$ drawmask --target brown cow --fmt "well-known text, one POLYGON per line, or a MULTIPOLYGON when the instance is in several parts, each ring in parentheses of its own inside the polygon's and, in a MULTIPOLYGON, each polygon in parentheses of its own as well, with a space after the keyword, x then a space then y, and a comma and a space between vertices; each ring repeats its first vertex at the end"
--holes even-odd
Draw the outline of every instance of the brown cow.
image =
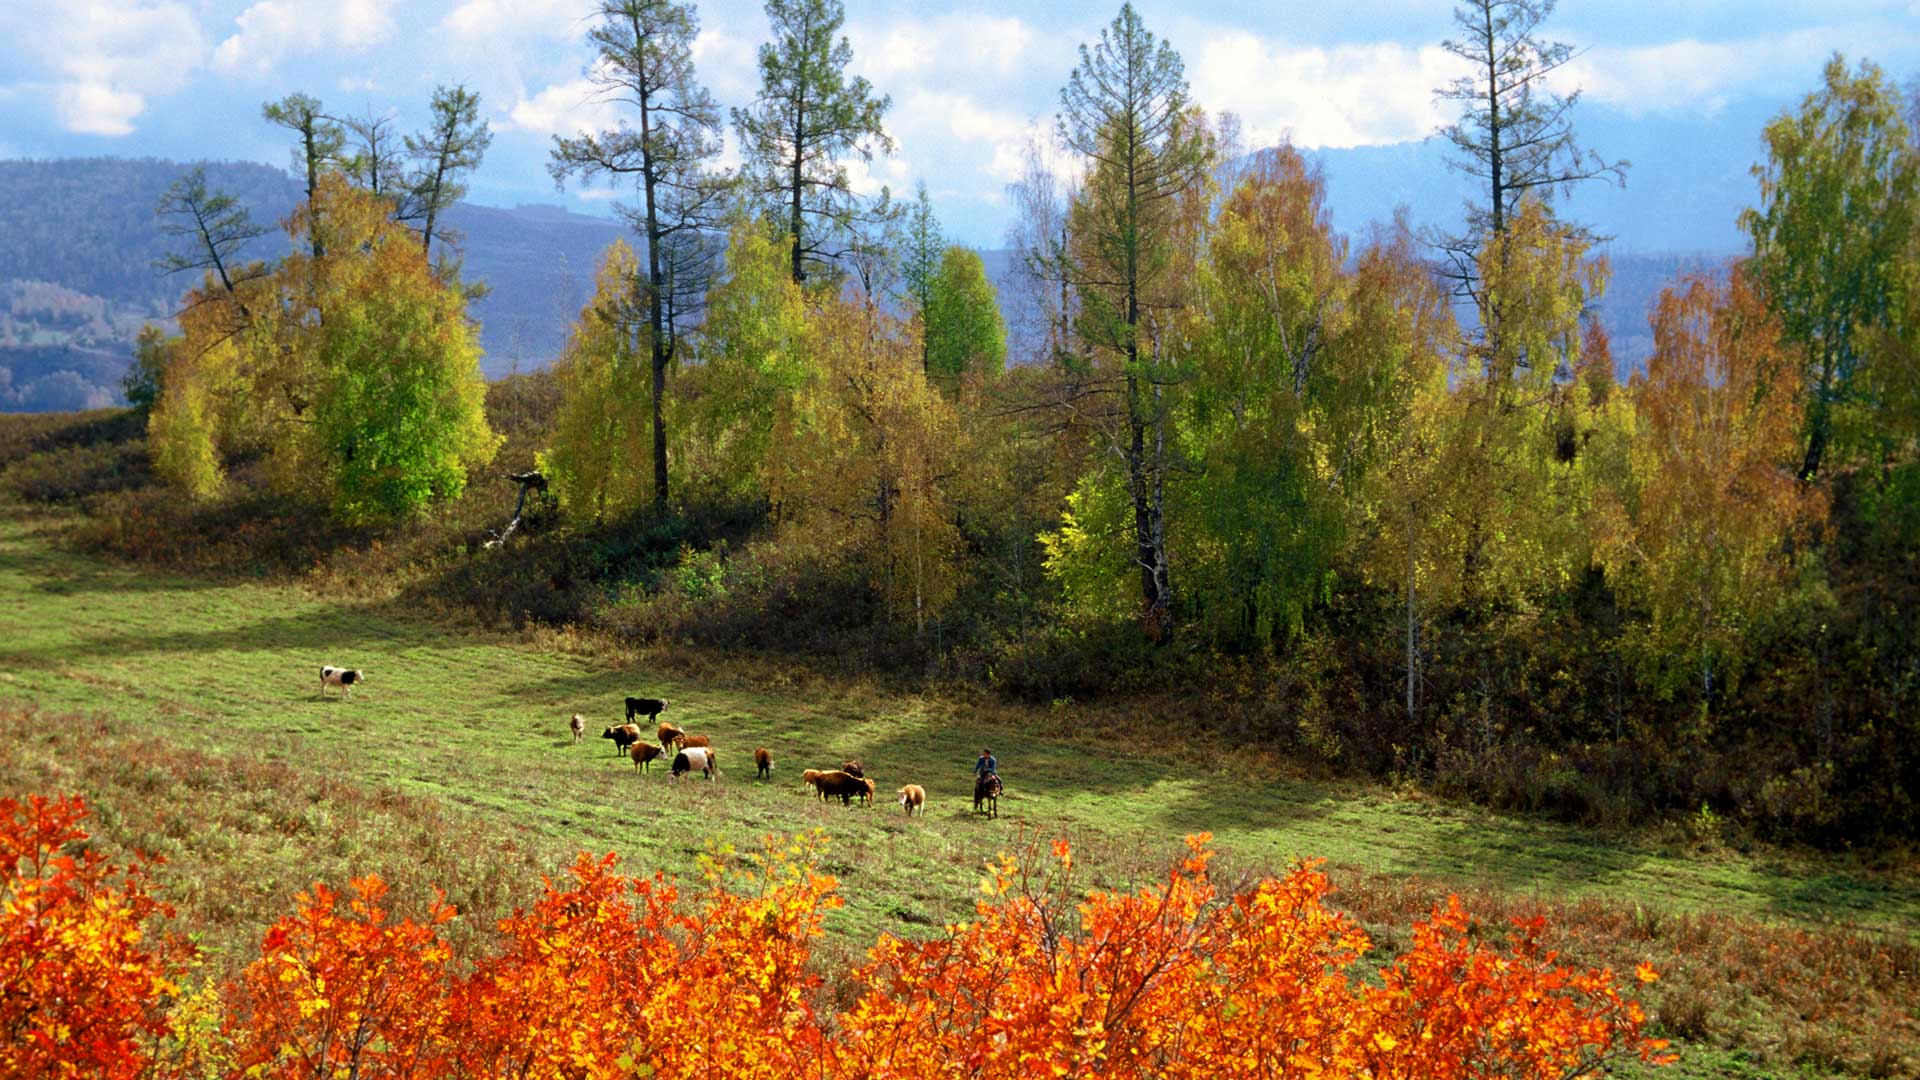
POLYGON ((644 768, 650 771, 651 762, 663 756, 663 751, 650 743, 637 742, 630 748, 630 755, 636 768, 644 768))
POLYGON ((683 730, 667 722, 660 722, 657 733, 657 739, 664 751, 671 751, 677 742, 686 736, 683 730))
POLYGON ((924 815, 925 791, 920 785, 908 784, 899 789, 900 803, 905 809, 907 814, 911 817, 917 809, 924 815))
POLYGON ((849 805, 854 797, 871 800, 873 789, 872 782, 864 778, 854 777, 843 771, 835 770, 821 773, 812 782, 823 798, 839 797, 844 805, 849 805))
POLYGON ((773 763, 770 752, 766 747, 755 748, 754 755, 758 779, 770 779, 773 763))

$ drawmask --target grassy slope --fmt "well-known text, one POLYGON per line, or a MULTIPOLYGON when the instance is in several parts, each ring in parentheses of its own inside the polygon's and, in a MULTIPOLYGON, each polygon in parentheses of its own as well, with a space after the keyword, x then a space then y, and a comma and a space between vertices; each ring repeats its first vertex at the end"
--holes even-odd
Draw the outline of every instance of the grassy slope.
MULTIPOLYGON (((1309 856, 1390 873, 1418 873, 1563 896, 1607 896, 1685 910, 1709 909, 1798 920, 1920 925, 1920 881, 1896 885, 1814 861, 1665 849, 1555 824, 1396 795, 1379 788, 1260 776, 1254 764, 1188 761, 1178 748, 1126 748, 1070 737, 1071 715, 1047 718, 1061 736, 1033 737, 932 701, 881 698, 855 690, 808 694, 692 684, 672 675, 541 651, 282 586, 207 583, 106 566, 53 550, 41 535, 51 522, 9 514, 0 527, 0 665, 10 674, 3 691, 49 709, 111 712, 206 750, 262 746, 270 757, 339 760, 360 780, 438 796, 519 829, 557 850, 619 848, 646 866, 686 872, 706 836, 744 843, 766 832, 827 826, 849 862, 884 854, 903 884, 948 915, 982 860, 1005 847, 1023 822, 1141 851, 1150 866, 1186 831, 1211 830, 1229 852, 1261 866, 1309 856), (600 739, 570 746, 564 720, 577 710, 595 727, 618 720, 621 697, 645 692, 673 700, 669 718, 716 739, 726 780, 712 787, 639 776, 600 739), (799 794, 798 771, 855 756, 868 762, 884 789, 915 781, 930 791, 925 822, 817 807, 799 794), (979 745, 993 743, 1010 788, 997 824, 971 817, 969 767, 979 745), (325 661, 367 667, 370 681, 349 703, 317 694, 315 671, 325 661), (779 762, 775 785, 754 784, 750 751, 766 744, 779 762)), ((879 900, 855 900, 850 917, 873 929, 879 900)))
MULTIPOLYGON (((1881 928, 1905 944, 1920 923, 1920 882, 1831 860, 1693 850, 1457 807, 1368 786, 1289 779, 1255 761, 1078 736, 1076 714, 1013 714, 841 688, 828 692, 688 678, 448 627, 349 596, 326 600, 298 587, 169 577, 96 562, 53 546, 61 519, 7 508, 0 515, 0 694, 40 710, 0 724, 0 791, 71 785, 105 801, 110 837, 175 854, 212 939, 251 935, 309 879, 377 869, 421 886, 431 876, 481 921, 523 899, 539 872, 557 872, 576 850, 621 850, 630 869, 692 875, 710 842, 751 845, 764 834, 822 827, 835 841, 828 868, 842 878, 848 904, 831 925, 843 950, 883 929, 904 933, 966 913, 982 860, 1033 835, 1073 837, 1099 884, 1121 885, 1157 873, 1183 832, 1211 829, 1238 869, 1269 868, 1303 856, 1328 858, 1348 881, 1409 873, 1504 896, 1625 900, 1654 911, 1708 911, 1803 925, 1840 921, 1881 928), (639 775, 597 738, 572 746, 564 719, 579 710, 598 731, 630 692, 668 696, 673 720, 715 737, 725 777, 715 785, 639 775), (866 759, 885 791, 911 781, 928 787, 929 814, 908 822, 889 801, 869 812, 822 805, 800 794, 798 771, 847 756, 866 759), (993 744, 1011 788, 997 823, 968 814, 968 767, 979 745, 993 744), (370 683, 348 703, 316 693, 316 668, 327 661, 367 667, 370 683), (773 785, 754 783, 750 750, 769 745, 780 765, 773 785)), ((1911 1015, 1912 972, 1897 972, 1889 989, 1911 1015)))

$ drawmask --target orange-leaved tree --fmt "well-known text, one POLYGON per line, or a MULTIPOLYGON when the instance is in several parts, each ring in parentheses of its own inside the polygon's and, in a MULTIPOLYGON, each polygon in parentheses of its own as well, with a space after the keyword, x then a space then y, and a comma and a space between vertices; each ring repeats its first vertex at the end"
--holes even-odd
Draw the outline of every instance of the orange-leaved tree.
POLYGON ((812 870, 821 840, 804 836, 744 857, 749 873, 730 875, 712 860, 706 889, 691 906, 682 903, 681 891, 663 878, 639 879, 617 875, 614 856, 578 858, 570 889, 548 883, 543 899, 499 924, 506 941, 502 953, 483 962, 459 990, 455 1019, 460 1046, 455 1076, 496 1078, 577 1077, 583 1080, 644 1075, 659 1078, 705 1076, 786 1078, 821 1075, 822 1031, 811 1006, 821 980, 807 966, 825 911, 838 906, 833 880, 812 870))
POLYGON ((1223 900, 1210 879, 1208 836, 1190 837, 1190 854, 1162 883, 1130 894, 1094 892, 1075 907, 1070 848, 1056 842, 1054 865, 1038 874, 1007 857, 995 868, 975 921, 950 928, 945 936, 918 944, 884 936, 858 976, 865 993, 840 1023, 836 1073, 871 1078, 1069 1075, 1092 1077, 1402 1077, 1429 1080, 1489 1076, 1562 1080, 1592 1074, 1622 1056, 1663 1063, 1665 1043, 1644 1036, 1644 1013, 1622 994, 1611 972, 1570 970, 1533 944, 1537 925, 1525 926, 1510 948, 1497 948, 1467 933, 1467 918, 1454 899, 1417 927, 1413 949, 1380 973, 1382 986, 1368 987, 1351 973, 1369 940, 1348 918, 1327 907, 1328 880, 1309 865, 1223 900))
POLYGON ((88 809, 82 797, 33 795, 24 800, 0 799, 0 1075, 15 1080, 81 1076, 111 1080, 144 1076, 152 1064, 153 1046, 168 1030, 163 1007, 177 991, 174 979, 191 955, 191 948, 177 939, 147 937, 148 921, 172 916, 172 909, 149 893, 146 869, 140 861, 118 868, 85 844, 88 809))
POLYGON ((451 949, 437 931, 455 912, 439 898, 430 906, 423 921, 390 919, 384 904, 388 886, 377 875, 353 879, 346 897, 319 883, 297 897, 298 911, 275 922, 262 940, 260 957, 247 968, 232 996, 238 1003, 238 1014, 231 1017, 239 1065, 249 1080, 306 1080, 339 1076, 377 1076, 390 1080, 442 1077, 453 1041, 449 1030, 451 949))

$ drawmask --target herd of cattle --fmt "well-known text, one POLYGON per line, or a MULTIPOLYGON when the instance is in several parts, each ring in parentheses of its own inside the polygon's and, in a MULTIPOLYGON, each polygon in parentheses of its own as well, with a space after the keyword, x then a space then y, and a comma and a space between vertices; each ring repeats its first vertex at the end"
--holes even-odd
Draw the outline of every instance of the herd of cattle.
MULTIPOLYGON (((718 772, 714 747, 707 735, 690 734, 671 723, 657 720, 670 703, 662 698, 625 698, 626 723, 607 726, 600 737, 613 741, 616 753, 630 756, 636 768, 650 770, 653 761, 667 759, 673 779, 697 772, 712 780, 718 772), (654 742, 643 741, 646 733, 635 719, 640 718, 657 725, 654 742)), ((871 806, 877 790, 860 760, 849 760, 832 770, 805 769, 801 779, 823 800, 837 796, 846 806, 856 799, 871 806)), ((338 687, 345 699, 364 678, 363 671, 326 665, 320 669, 320 686, 323 696, 329 687, 338 687)), ((990 775, 975 785, 974 809, 997 818, 997 804, 1001 789, 998 777, 990 775)), ((897 791, 898 803, 910 814, 924 811, 926 793, 919 784, 906 784, 897 791)), ((774 765, 770 749, 761 746, 752 751, 759 779, 770 780, 774 765)), ((576 713, 571 716, 570 728, 575 745, 582 740, 587 726, 582 716, 576 713)))
MULTIPOLYGON (((655 760, 667 760, 674 780, 696 772, 712 781, 718 772, 715 749, 708 735, 690 734, 672 723, 658 720, 670 703, 662 698, 625 698, 626 722, 607 726, 600 737, 612 741, 616 754, 630 757, 636 768, 649 770, 655 760), (637 721, 641 718, 655 727, 653 741, 646 741, 647 732, 637 721)), ((812 788, 821 800, 838 797, 845 806, 856 800, 870 806, 877 795, 876 785, 860 760, 847 760, 834 770, 806 769, 802 774, 803 783, 812 788)), ((909 815, 924 811, 926 796, 923 786, 908 783, 897 790, 897 801, 909 815)), ((760 746, 753 751, 757 779, 770 780, 775 763, 770 750, 760 746)), ((998 784, 990 794, 976 793, 975 809, 997 817, 998 784)), ((586 724, 581 715, 574 713, 569 726, 576 745, 585 736, 586 724)))

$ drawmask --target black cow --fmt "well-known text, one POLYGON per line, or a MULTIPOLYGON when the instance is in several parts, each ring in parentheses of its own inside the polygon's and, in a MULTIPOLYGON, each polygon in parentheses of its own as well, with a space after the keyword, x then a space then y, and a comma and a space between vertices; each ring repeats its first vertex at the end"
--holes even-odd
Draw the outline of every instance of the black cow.
POLYGON ((667 709, 669 702, 663 699, 625 697, 626 716, 627 722, 632 722, 636 716, 645 716, 650 721, 654 721, 660 713, 667 709))

